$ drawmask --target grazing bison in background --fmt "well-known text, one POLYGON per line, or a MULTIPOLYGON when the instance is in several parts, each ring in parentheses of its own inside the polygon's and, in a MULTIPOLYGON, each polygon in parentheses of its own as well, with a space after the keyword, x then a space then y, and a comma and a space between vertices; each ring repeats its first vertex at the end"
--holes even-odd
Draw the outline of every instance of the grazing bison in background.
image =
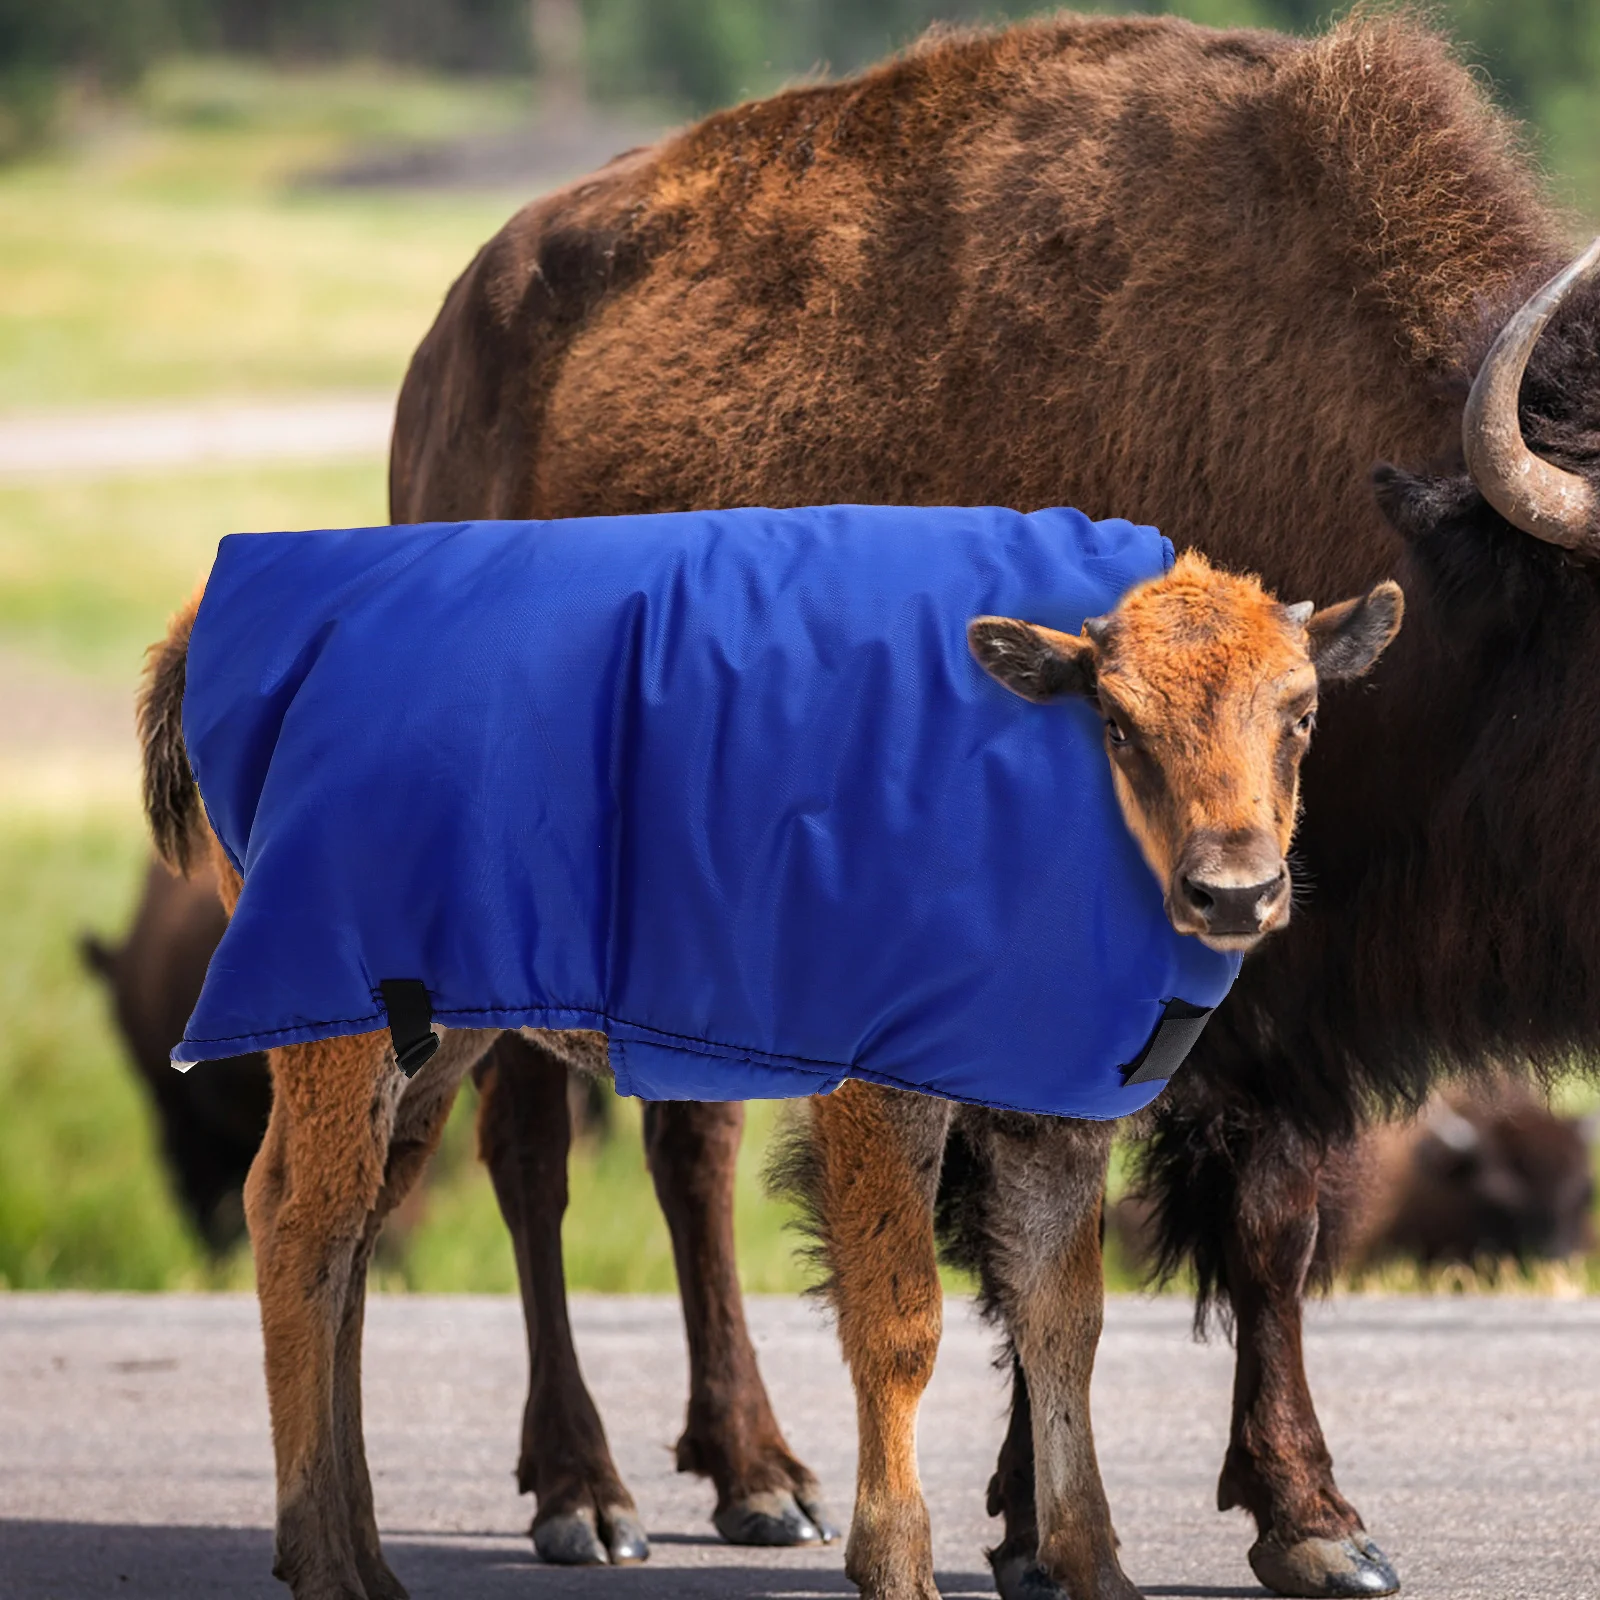
MULTIPOLYGON (((1416 571, 1434 588, 1379 673, 1381 691, 1333 706, 1306 775, 1306 904, 1291 930, 1255 962, 1160 1106, 1145 1163, 1165 1264, 1193 1263, 1204 1306, 1227 1299, 1239 1342, 1232 1433, 1217 1498, 1255 1518, 1254 1570, 1280 1593, 1382 1593, 1398 1580, 1336 1484, 1302 1365, 1300 1305, 1316 1250, 1319 1171, 1375 1103, 1419 1104, 1440 1066, 1523 1059, 1553 1071, 1600 1044, 1600 621, 1593 494, 1600 479, 1600 289, 1580 282, 1555 309, 1520 383, 1515 359, 1497 364, 1472 411, 1470 473, 1461 446, 1469 382, 1499 330, 1572 249, 1507 125, 1441 39, 1407 19, 1351 20, 1308 42, 1264 32, 1215 33, 1172 19, 1063 17, 992 33, 944 35, 861 77, 726 111, 520 211, 466 269, 413 361, 400 401, 390 473, 395 518, 563 515, 840 500, 1057 504, 1146 519, 1293 594, 1331 595, 1416 571)), ((1021 1385, 991 1502, 1006 1520, 995 1566, 1009 1576, 1036 1549, 1030 1411, 1021 1385)), ((737 1112, 681 1107, 674 1154, 723 1161, 696 1171, 701 1192, 726 1196, 737 1112)), ((560 1162, 562 1129, 496 1129, 492 1096, 487 1134, 560 1162)), ((706 1246, 699 1281, 733 1295, 731 1260, 706 1246)), ((543 1224, 546 1292, 558 1293, 553 1224, 543 1224)), ((595 1432, 584 1471, 615 1472, 595 1432)))
POLYGON ((1325 1187, 1323 1223, 1334 1262, 1369 1267, 1393 1259, 1413 1259, 1424 1266, 1566 1259, 1593 1248, 1595 1184, 1592 1165, 1595 1118, 1560 1117, 1519 1084, 1503 1084, 1468 1093, 1435 1096, 1416 1121, 1373 1128, 1353 1148, 1349 1171, 1332 1173, 1325 1187))
MULTIPOLYGON (((1328 1273, 1408 1260, 1427 1268, 1449 1263, 1494 1265, 1504 1261, 1564 1260, 1594 1248, 1592 1162, 1597 1119, 1558 1116, 1521 1084, 1508 1082, 1433 1096, 1418 1117, 1377 1124, 1331 1157, 1321 1185, 1317 1247, 1319 1267, 1328 1273)), ((1151 1205, 1146 1197, 1128 1194, 1108 1210, 1108 1227, 1129 1261, 1149 1266, 1153 1248, 1151 1205)))
MULTIPOLYGON (((169 1060, 199 995, 210 958, 226 924, 210 865, 198 863, 187 877, 178 876, 154 859, 148 866, 134 917, 120 945, 111 946, 97 935, 85 934, 79 943, 86 967, 106 981, 119 1030, 138 1074, 150 1094, 168 1174, 186 1216, 212 1255, 225 1254, 244 1234, 243 1185, 265 1131, 270 1108, 270 1083, 266 1055, 257 1053, 209 1064, 204 1072, 177 1073, 169 1060)), ((575 1133, 604 1135, 609 1129, 613 1095, 591 1074, 573 1072, 567 1080, 568 1110, 575 1133)), ((421 1196, 408 1207, 400 1222, 420 1220, 421 1196)), ((384 1241, 393 1249, 397 1223, 392 1220, 384 1241)))
POLYGON ((227 922, 210 866, 198 866, 190 878, 180 878, 156 861, 147 870, 140 902, 124 942, 114 948, 92 934, 80 942, 86 966, 106 980, 120 1031, 153 1104, 168 1172, 183 1211, 211 1253, 221 1255, 244 1234, 243 1181, 265 1132, 271 1105, 266 1056, 258 1053, 210 1063, 204 1072, 177 1073, 168 1059, 198 998, 206 967, 227 922))

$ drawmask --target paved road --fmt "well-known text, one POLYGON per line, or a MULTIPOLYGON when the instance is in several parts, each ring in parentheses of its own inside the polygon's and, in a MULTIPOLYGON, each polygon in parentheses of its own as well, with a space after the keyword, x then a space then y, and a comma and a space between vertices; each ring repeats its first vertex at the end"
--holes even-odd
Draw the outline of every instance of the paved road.
POLYGON ((241 401, 217 400, 0 415, 0 480, 245 462, 381 459, 387 456, 394 406, 392 394, 313 396, 281 400, 241 401))
MULTIPOLYGON (((279 1597, 269 1573, 271 1464, 253 1303, 233 1297, 62 1297, 0 1296, 0 1595, 6 1600, 190 1600, 197 1596, 279 1597)), ((1309 1360, 1343 1482, 1403 1570, 1412 1600, 1594 1600, 1600 1593, 1600 1301, 1348 1299, 1312 1312, 1309 1360)), ((790 1600, 848 1594, 838 1549, 807 1554, 737 1551, 713 1539, 706 1487, 673 1474, 669 1450, 681 1417, 685 1365, 674 1305, 658 1299, 580 1299, 574 1313, 582 1357, 655 1544, 646 1569, 561 1571, 537 1566, 521 1533, 529 1512, 510 1479, 524 1374, 518 1309, 510 1299, 380 1298, 369 1315, 366 1413, 381 1525, 414 1597, 790 1600)), ((1225 1346, 1191 1344, 1182 1302, 1119 1299, 1110 1306, 1095 1395, 1101 1454, 1129 1573, 1151 1595, 1174 1599, 1260 1595, 1244 1560, 1246 1522, 1208 1509, 1225 1430, 1230 1358, 1225 1346)), ((945 1597, 991 1594, 980 1549, 994 1536, 981 1497, 1001 1430, 1003 1395, 986 1336, 965 1306, 954 1305, 920 1437, 945 1597)), ((847 1505, 854 1462, 848 1387, 830 1332, 810 1306, 767 1299, 750 1308, 765 1371, 792 1440, 847 1505)))

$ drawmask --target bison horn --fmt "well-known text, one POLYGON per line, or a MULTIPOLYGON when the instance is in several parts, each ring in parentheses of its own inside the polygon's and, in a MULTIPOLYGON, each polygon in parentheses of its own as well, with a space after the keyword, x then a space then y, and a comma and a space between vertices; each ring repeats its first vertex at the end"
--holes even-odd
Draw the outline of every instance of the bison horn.
POLYGON ((1463 442, 1468 472, 1487 501, 1519 530, 1562 548, 1600 553, 1600 502, 1588 481, 1535 455, 1524 442, 1519 419, 1520 388, 1529 357, 1549 319, 1575 283, 1600 263, 1600 241, 1598 237, 1586 251, 1532 295, 1504 326, 1494 342, 1472 386, 1463 417, 1463 442))

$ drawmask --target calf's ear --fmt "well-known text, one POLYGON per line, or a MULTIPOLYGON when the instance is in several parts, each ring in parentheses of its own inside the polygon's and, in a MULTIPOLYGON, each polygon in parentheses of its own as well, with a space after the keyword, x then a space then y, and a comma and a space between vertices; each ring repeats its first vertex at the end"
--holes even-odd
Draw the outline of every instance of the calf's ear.
POLYGON ((1029 701, 1044 702, 1069 694, 1086 695, 1093 692, 1095 679, 1095 647, 1090 640, 1009 618, 984 616, 973 619, 967 626, 968 644, 977 662, 1003 686, 1029 701))
POLYGON ((1403 593, 1397 583, 1385 580, 1367 594, 1315 612, 1306 624, 1308 648, 1319 682, 1332 682, 1357 677, 1369 670, 1399 631, 1404 611, 1403 593))

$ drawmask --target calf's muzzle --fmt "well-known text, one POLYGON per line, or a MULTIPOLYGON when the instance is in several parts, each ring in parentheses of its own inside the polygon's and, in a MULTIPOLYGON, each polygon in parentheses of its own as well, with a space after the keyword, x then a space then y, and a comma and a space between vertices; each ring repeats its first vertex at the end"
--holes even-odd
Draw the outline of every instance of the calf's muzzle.
POLYGON ((1191 839, 1176 863, 1166 899, 1168 917, 1178 931, 1196 936, 1206 943, 1229 950, 1245 949, 1287 922, 1291 903, 1291 883, 1288 867, 1275 840, 1264 834, 1223 836, 1200 834, 1191 839))

